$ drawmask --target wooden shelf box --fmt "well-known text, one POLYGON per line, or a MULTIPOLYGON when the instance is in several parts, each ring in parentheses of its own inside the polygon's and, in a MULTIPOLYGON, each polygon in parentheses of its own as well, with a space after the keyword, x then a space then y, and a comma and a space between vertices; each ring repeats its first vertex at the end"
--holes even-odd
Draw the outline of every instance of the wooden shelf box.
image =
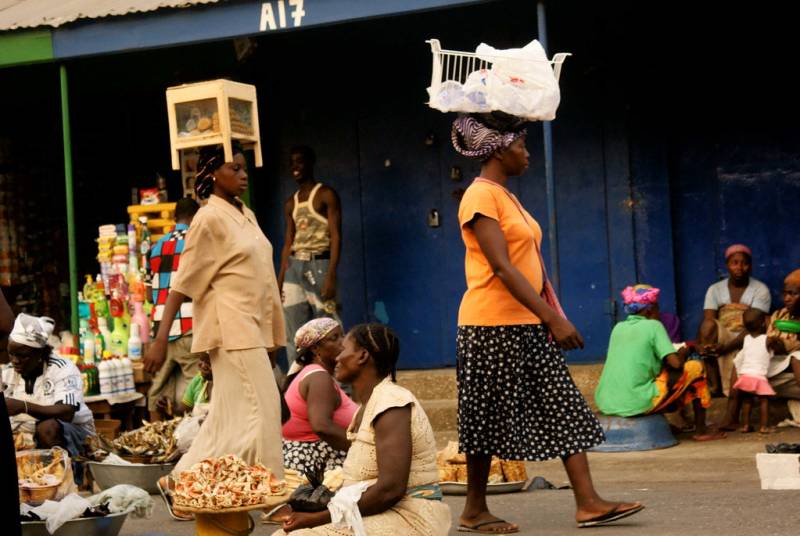
POLYGON ((246 147, 253 147, 256 167, 262 166, 258 112, 255 86, 221 79, 166 88, 166 92, 171 148, 172 166, 176 171, 181 165, 180 151, 203 146, 222 144, 224 148, 225 160, 229 162, 233 160, 232 140, 238 140, 246 147))

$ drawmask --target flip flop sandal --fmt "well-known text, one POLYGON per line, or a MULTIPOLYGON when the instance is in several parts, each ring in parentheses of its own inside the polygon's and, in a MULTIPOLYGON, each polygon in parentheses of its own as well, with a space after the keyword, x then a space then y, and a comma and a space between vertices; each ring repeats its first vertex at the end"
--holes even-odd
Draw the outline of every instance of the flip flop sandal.
POLYGON ((498 530, 492 530, 488 528, 481 530, 482 527, 486 527, 489 525, 504 523, 508 523, 507 521, 500 519, 494 519, 496 520, 487 521, 470 526, 460 524, 457 530, 458 532, 462 532, 486 534, 510 534, 519 532, 519 528, 498 530))
POLYGON ((173 509, 171 498, 169 492, 163 488, 160 481, 157 482, 157 487, 161 496, 164 501, 166 507, 169 514, 174 520, 179 521, 194 521, 194 516, 190 514, 188 517, 181 517, 177 515, 173 509))
POLYGON ((641 511, 645 508, 643 504, 626 510, 620 511, 618 506, 606 513, 591 519, 577 523, 579 528, 586 528, 604 525, 633 515, 641 511))

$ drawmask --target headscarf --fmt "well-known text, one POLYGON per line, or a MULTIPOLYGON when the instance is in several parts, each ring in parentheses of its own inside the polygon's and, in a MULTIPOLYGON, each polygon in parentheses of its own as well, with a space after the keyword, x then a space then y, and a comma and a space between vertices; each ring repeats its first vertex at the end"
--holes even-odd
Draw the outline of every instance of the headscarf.
POLYGON ((487 159, 496 151, 507 148, 516 140, 526 134, 526 129, 521 128, 510 131, 504 131, 493 129, 471 116, 464 115, 457 118, 453 123, 451 134, 451 140, 456 151, 465 156, 483 161, 487 159))
POLYGON ((796 269, 786 276, 784 280, 784 284, 791 285, 800 286, 800 269, 796 269))
POLYGON ((336 328, 340 326, 339 322, 330 318, 324 317, 311 320, 299 328, 295 335, 295 346, 298 353, 303 353, 321 341, 336 328))
POLYGON ((12 330, 8 338, 17 343, 33 348, 44 348, 48 343, 49 338, 52 334, 54 330, 55 324, 54 320, 48 317, 38 317, 22 313, 17 316, 12 330))
POLYGON ((648 307, 658 302, 658 297, 660 293, 660 289, 644 284, 638 284, 638 285, 626 287, 621 293, 624 301, 624 308, 627 314, 636 314, 648 307))
POLYGON ((750 248, 743 244, 733 244, 726 249, 725 254, 725 259, 726 261, 733 255, 737 253, 745 253, 748 257, 752 259, 752 252, 750 248))
MULTIPOLYGON (((201 148, 199 157, 196 169, 197 169, 195 181, 195 191, 198 198, 203 199, 209 198, 213 190, 214 178, 214 172, 222 166, 225 162, 224 149, 222 145, 214 145, 201 148)), ((243 146, 237 141, 232 141, 232 154, 243 153, 243 146)))

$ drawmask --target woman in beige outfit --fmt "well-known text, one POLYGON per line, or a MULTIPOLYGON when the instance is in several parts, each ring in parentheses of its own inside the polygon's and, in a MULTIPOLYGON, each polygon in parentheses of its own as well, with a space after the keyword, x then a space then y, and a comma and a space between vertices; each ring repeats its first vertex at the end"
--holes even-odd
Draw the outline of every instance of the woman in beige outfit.
MULTIPOLYGON (((412 393, 394 382, 395 368, 399 353, 399 341, 392 330, 380 324, 363 324, 353 328, 345 339, 343 351, 337 356, 335 375, 337 380, 352 385, 354 394, 361 405, 347 431, 351 444, 343 467, 344 487, 365 481, 369 486, 357 503, 368 536, 446 536, 451 524, 450 508, 443 502, 438 484, 435 437, 426 414, 412 393)), ((272 534, 278 536, 290 533, 294 536, 353 536, 351 528, 333 526, 329 510, 315 513, 294 512, 284 523, 283 529, 272 534)))
POLYGON ((221 146, 201 150, 196 186, 198 197, 208 199, 208 204, 198 211, 186 236, 185 248, 165 306, 164 317, 154 342, 145 359, 145 368, 151 371, 159 368, 165 357, 169 326, 186 297, 193 299, 194 317, 192 352, 209 352, 215 383, 208 416, 191 447, 175 468, 175 476, 205 458, 234 454, 251 464, 258 462, 270 468, 279 478, 283 478, 280 403, 268 351, 284 346, 286 338, 282 309, 272 259, 272 246, 259 227, 254 214, 238 198, 247 190, 246 162, 240 148, 235 146, 233 162, 225 162, 221 146))

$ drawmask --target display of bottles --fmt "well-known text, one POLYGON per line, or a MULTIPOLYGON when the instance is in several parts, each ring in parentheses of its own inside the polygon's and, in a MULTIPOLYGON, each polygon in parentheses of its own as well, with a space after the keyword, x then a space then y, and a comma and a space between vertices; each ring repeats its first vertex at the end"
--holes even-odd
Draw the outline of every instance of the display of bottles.
POLYGON ((143 344, 139 333, 140 325, 132 322, 130 335, 128 340, 127 355, 132 360, 140 360, 142 357, 142 350, 143 344))

